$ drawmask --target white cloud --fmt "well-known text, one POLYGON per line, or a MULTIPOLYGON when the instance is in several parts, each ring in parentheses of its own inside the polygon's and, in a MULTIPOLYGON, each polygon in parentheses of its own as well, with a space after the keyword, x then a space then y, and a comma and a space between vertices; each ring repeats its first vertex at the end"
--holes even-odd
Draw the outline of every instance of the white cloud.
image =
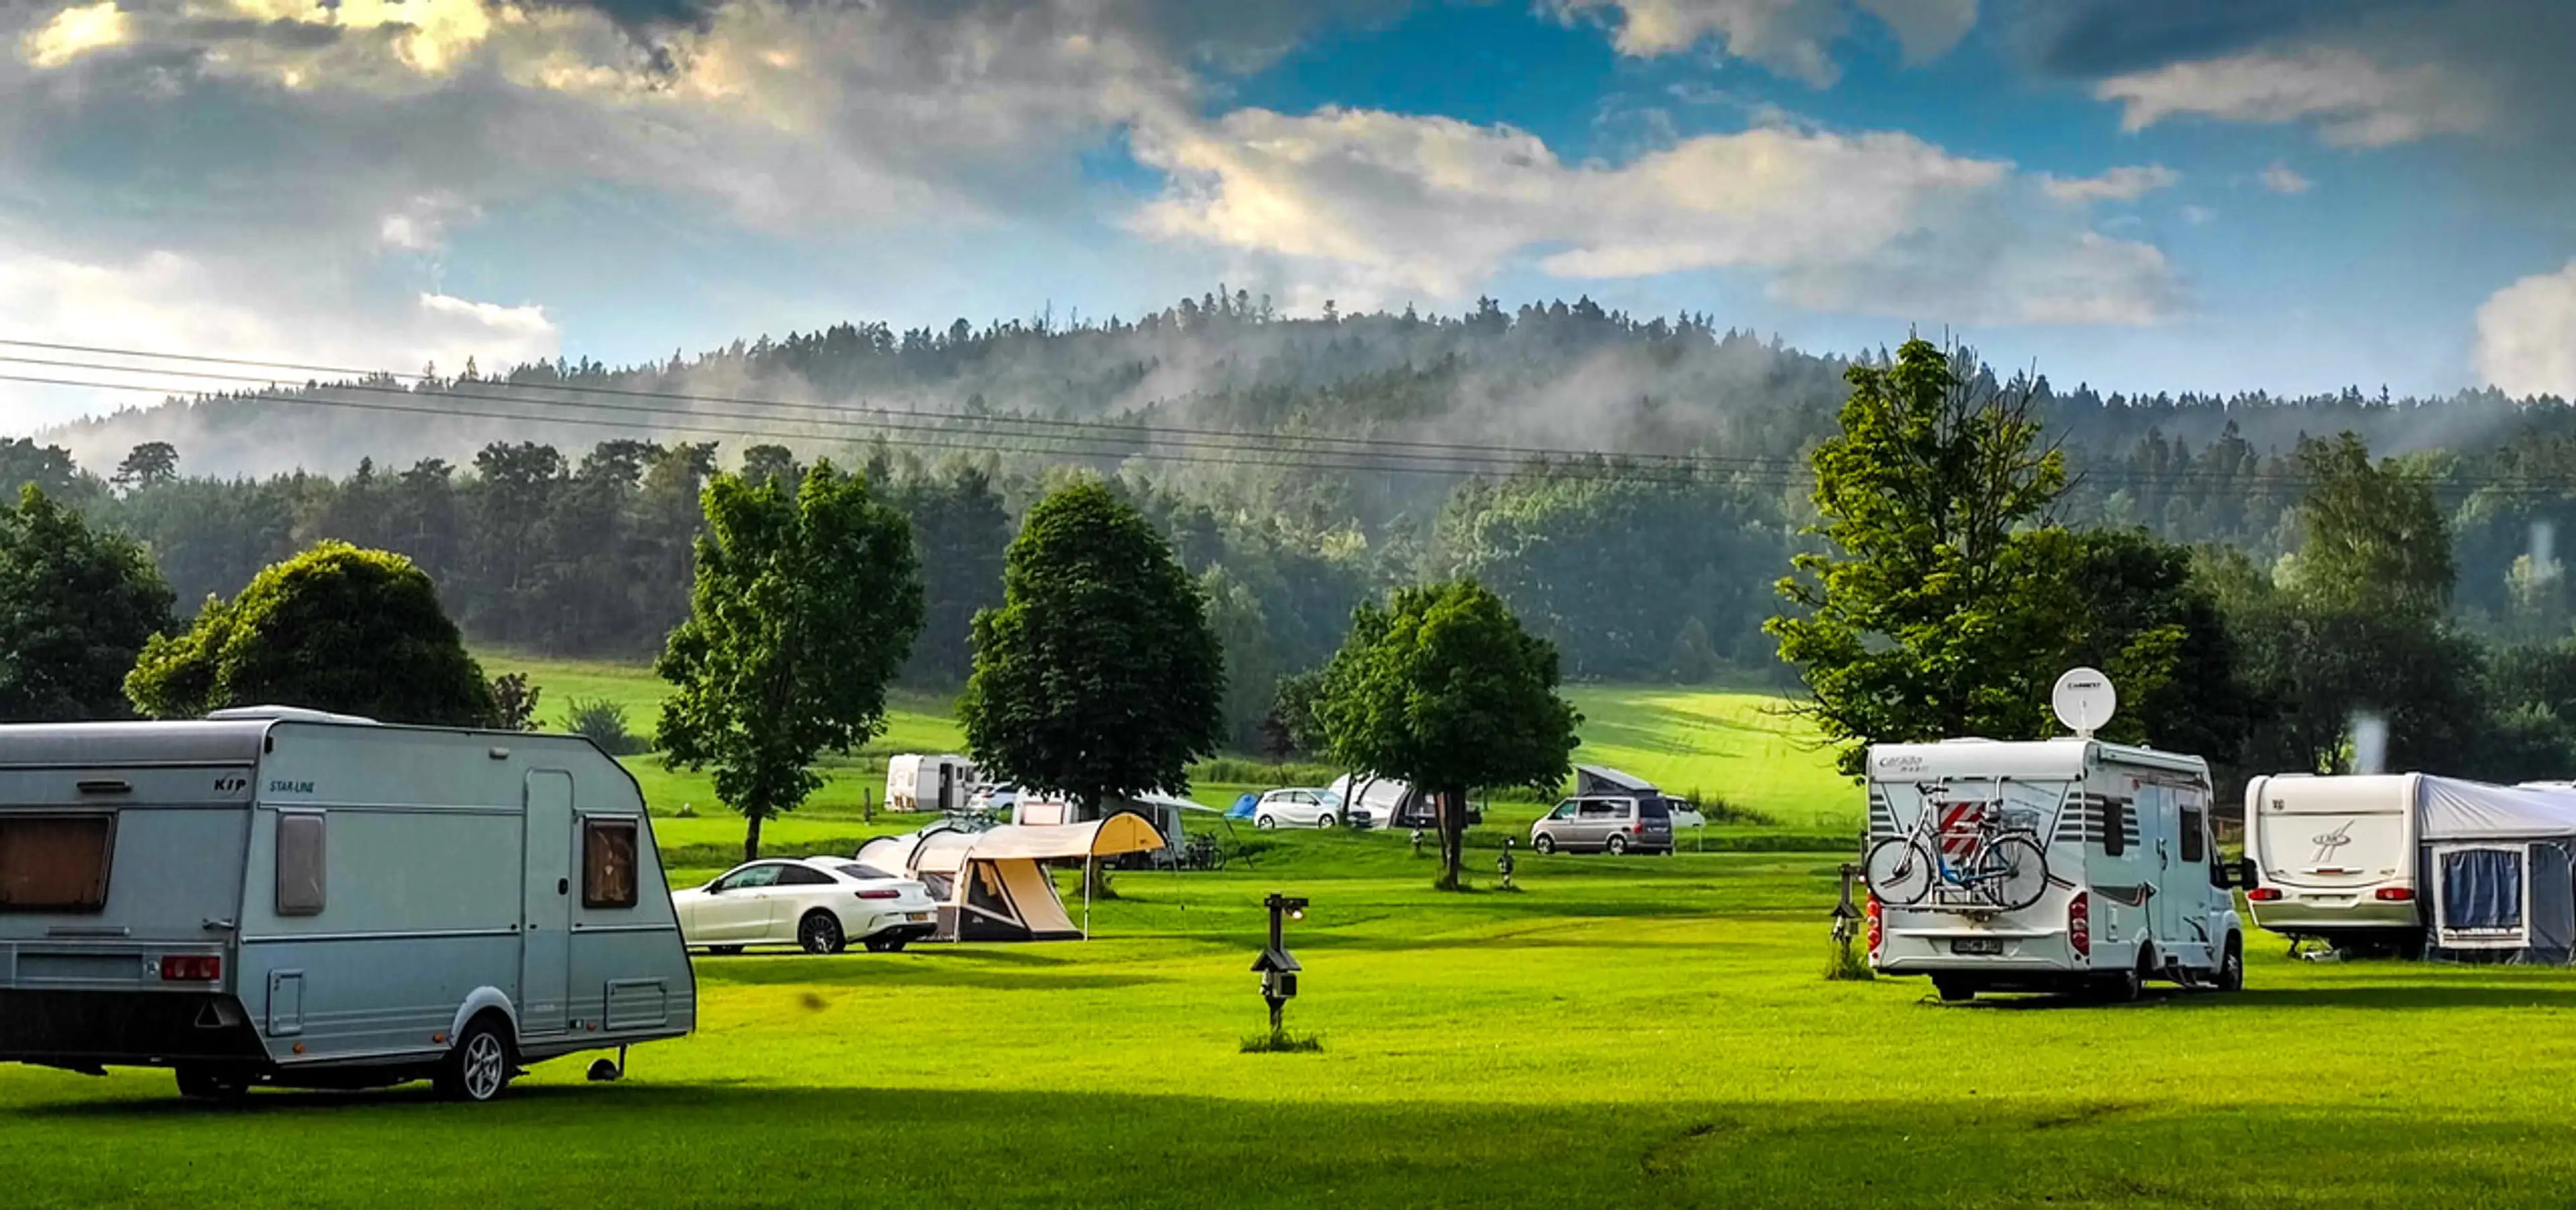
POLYGON ((2180 212, 2185 220, 2194 225, 2204 225, 2217 219, 2218 211, 2208 207, 2188 204, 2181 207, 2180 212))
POLYGON ((2095 86, 2096 98, 2124 103, 2123 127, 2134 132, 2176 115, 2203 116, 2227 121, 2269 123, 2316 121, 2322 139, 2333 145, 2372 147, 2415 141, 2438 134, 2474 132, 2486 126, 2491 110, 2483 90, 2461 73, 2434 62, 2392 68, 2352 49, 2313 47, 2291 52, 2260 52, 2172 64, 2105 80, 2095 86))
POLYGON ((2262 171, 2258 179, 2266 189, 2276 193, 2293 195, 2307 192, 2314 185, 2311 180, 2283 163, 2277 161, 2262 171))
POLYGON ((2576 399, 2576 259, 2556 272, 2525 277, 2491 296, 2478 310, 2474 359, 2477 372, 2485 380, 2512 396, 2553 395, 2563 399, 2576 399))
POLYGON ((1775 73, 1821 87, 1832 84, 1840 75, 1828 49, 1851 30, 1853 5, 1878 17, 1898 38, 1908 63, 1925 63, 1944 55, 1973 27, 1977 18, 1977 0, 1553 0, 1556 11, 1567 16, 1603 9, 1619 10, 1613 44, 1626 55, 1649 57, 1686 52, 1711 39, 1721 44, 1725 54, 1760 64, 1775 73))
POLYGON ((2161 164, 2116 167, 2098 176, 2083 178, 2062 178, 2043 173, 2039 179, 2042 190, 2050 197, 2063 202, 2078 203, 2101 201, 2133 201, 2152 191, 2172 187, 2180 182, 2182 174, 2161 164))
POLYGON ((1139 130, 1139 158, 1171 175, 1171 189, 1135 219, 1146 234, 1291 259, 1333 281, 1343 301, 1459 300, 1512 259, 1533 255, 1540 270, 1565 279, 1620 278, 1723 267, 1766 271, 1773 294, 1812 309, 1984 323, 2147 323, 2179 309, 2177 275, 2153 246, 2106 238, 2034 203, 2006 162, 1957 157, 1903 133, 1846 135, 1772 128, 1690 139, 1618 167, 1563 164, 1539 138, 1512 128, 1359 110, 1326 109, 1304 118, 1248 108, 1211 124, 1185 123, 1139 130))
POLYGON ((130 22, 115 0, 101 0, 94 4, 64 8, 40 26, 23 35, 19 46, 24 61, 38 68, 57 68, 93 52, 125 44, 130 38, 130 22))

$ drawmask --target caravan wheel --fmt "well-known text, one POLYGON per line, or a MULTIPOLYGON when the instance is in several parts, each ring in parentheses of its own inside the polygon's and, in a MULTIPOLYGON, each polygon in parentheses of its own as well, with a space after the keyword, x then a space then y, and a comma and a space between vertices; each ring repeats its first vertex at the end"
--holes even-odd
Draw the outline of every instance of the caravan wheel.
POLYGON ((224 1101, 235 1101, 247 1096, 249 1084, 244 1078, 195 1065, 186 1065, 175 1068, 176 1083, 181 1096, 192 1099, 224 1101))
POLYGON ((495 1016, 487 1013, 469 1022, 438 1071, 435 1081, 439 1093, 447 1098, 479 1103, 494 1099, 506 1087, 515 1071, 515 1060, 505 1029, 495 1016))

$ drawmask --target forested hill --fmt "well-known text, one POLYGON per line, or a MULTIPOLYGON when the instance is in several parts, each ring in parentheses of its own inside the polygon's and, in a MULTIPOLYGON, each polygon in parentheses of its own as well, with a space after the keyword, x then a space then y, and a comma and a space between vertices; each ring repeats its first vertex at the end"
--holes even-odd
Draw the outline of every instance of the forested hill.
MULTIPOLYGON (((1696 315, 1639 319, 1582 300, 1506 309, 1487 299, 1463 315, 1374 314, 1285 320, 1263 300, 1213 293, 1131 322, 1013 321, 900 331, 874 321, 748 341, 658 365, 622 368, 557 361, 488 372, 472 365, 351 379, 301 369, 161 362, 141 380, 175 390, 242 391, 274 374, 307 385, 271 394, 166 401, 48 433, 89 466, 107 465, 136 443, 160 440, 186 451, 192 474, 347 473, 361 460, 465 459, 496 439, 581 448, 611 436, 718 441, 736 448, 766 439, 815 453, 876 435, 926 448, 970 449, 1018 443, 1030 430, 1002 418, 1097 421, 1235 432, 1327 434, 1606 452, 1695 452, 1737 458, 1792 458, 1832 423, 1849 357, 1799 351, 1696 315), (934 434, 915 413, 956 418, 934 434)), ((2042 412, 2054 433, 2079 453, 2120 456, 2152 430, 2200 448, 2233 428, 2257 453, 2285 452, 2301 436, 2356 431, 2378 451, 2489 448, 2536 419, 2530 407, 2489 392, 2395 401, 2354 388, 2333 396, 2172 394, 2133 398, 2051 386, 2041 365, 2042 412)), ((1138 451, 1094 444, 1078 448, 1114 456, 1138 451)), ((2537 419, 2564 425, 2563 406, 2537 419)))

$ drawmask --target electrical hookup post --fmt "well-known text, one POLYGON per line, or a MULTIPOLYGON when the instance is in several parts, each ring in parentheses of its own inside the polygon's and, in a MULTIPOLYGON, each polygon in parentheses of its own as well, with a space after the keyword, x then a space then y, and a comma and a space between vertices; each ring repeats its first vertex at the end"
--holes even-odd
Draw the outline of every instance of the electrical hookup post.
POLYGON ((1302 919, 1308 904, 1308 899, 1273 892, 1264 900, 1269 922, 1268 945, 1251 969, 1262 976, 1261 993, 1268 1008, 1270 1037, 1275 1041, 1283 1036, 1283 1012, 1286 1002, 1297 995, 1301 964, 1284 946, 1284 921, 1302 919))

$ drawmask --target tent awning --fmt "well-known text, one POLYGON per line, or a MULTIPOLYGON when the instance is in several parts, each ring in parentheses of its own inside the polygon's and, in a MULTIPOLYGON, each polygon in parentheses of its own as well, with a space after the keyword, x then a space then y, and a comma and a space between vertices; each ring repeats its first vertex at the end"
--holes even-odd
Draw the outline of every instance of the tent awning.
POLYGON ((1160 849, 1165 844, 1159 832, 1141 816, 1124 811, 1095 822, 1069 825, 1001 825, 973 835, 971 855, 974 860, 1043 860, 1100 857, 1160 849))
POLYGON ((1659 792, 1653 784, 1619 770, 1604 766, 1585 765, 1577 767, 1578 793, 1599 793, 1622 792, 1638 794, 1659 792))
POLYGON ((2424 840, 2494 840, 2576 836, 2576 791, 2536 786, 2509 787, 2427 775, 2420 780, 2419 799, 2424 840))

